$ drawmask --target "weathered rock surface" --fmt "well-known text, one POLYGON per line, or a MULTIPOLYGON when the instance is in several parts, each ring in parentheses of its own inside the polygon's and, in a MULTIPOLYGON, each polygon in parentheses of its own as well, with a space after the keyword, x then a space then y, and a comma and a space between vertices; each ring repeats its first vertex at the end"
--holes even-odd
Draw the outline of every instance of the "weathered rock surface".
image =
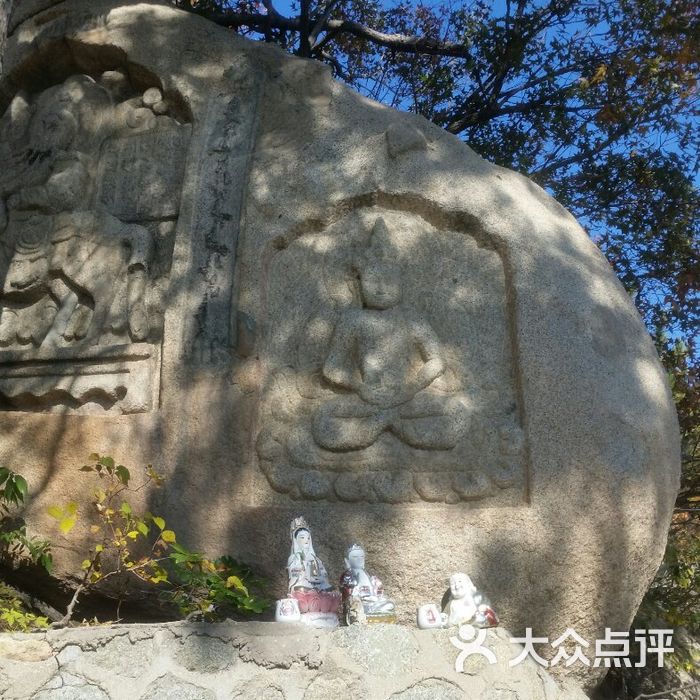
POLYGON ((679 475, 678 431, 672 400, 653 346, 632 304, 601 254, 570 215, 528 179, 485 162, 459 141, 424 120, 374 104, 333 81, 324 67, 236 37, 202 19, 157 4, 36 0, 16 8, 0 89, 0 462, 28 476, 33 491, 28 521, 58 542, 57 569, 64 575, 79 568, 86 527, 63 541, 45 515, 47 505, 87 499, 93 485, 75 471, 91 451, 110 454, 133 468, 152 462, 169 477, 164 491, 146 495, 149 509, 163 513, 185 544, 216 554, 228 552, 257 565, 283 591, 289 520, 303 512, 313 529, 316 550, 336 578, 346 545, 359 540, 405 621, 413 617, 416 605, 440 598, 450 572, 464 569, 490 597, 508 628, 554 639, 571 627, 592 643, 608 627, 625 631, 662 554, 679 475))
POLYGON ((463 674, 454 670, 458 650, 450 645, 448 631, 421 631, 398 626, 373 625, 318 632, 300 624, 250 623, 190 624, 185 622, 157 625, 119 626, 60 630, 26 635, 0 635, 0 693, 4 700, 123 700, 130 697, 142 700, 234 700, 238 698, 259 698, 263 700, 339 700, 350 697, 365 700, 492 700, 498 696, 512 700, 586 700, 586 695, 572 684, 563 688, 530 659, 510 669, 506 662, 518 654, 518 647, 509 643, 510 634, 502 629, 490 630, 485 645, 496 654, 500 662, 493 665, 469 658, 463 674), (18 645, 47 646, 51 651, 49 658, 7 656, 12 645, 18 645), (243 652, 251 644, 258 645, 261 653, 252 660, 243 652), (294 639, 294 646, 281 651, 275 647, 279 639, 294 639), (409 664, 401 649, 415 650, 409 664), (401 666, 401 673, 385 673, 385 668, 401 666), (138 674, 127 672, 131 667, 140 669, 138 674), (198 659, 200 663, 191 665, 186 660, 198 659))

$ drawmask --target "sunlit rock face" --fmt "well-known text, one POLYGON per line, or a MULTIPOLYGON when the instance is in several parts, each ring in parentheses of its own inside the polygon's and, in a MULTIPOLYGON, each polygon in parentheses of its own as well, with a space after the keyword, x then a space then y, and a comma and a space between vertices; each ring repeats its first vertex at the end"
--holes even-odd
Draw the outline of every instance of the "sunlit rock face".
MULTIPOLYGON (((570 214, 527 178, 485 162, 462 143, 424 120, 372 103, 331 79, 324 67, 236 37, 202 19, 159 5, 69 1, 18 15, 9 38, 0 97, 0 462, 27 475, 34 490, 29 516, 37 531, 54 536, 44 508, 72 499, 85 504, 94 486, 75 471, 92 451, 110 454, 135 470, 150 462, 167 475, 165 488, 144 497, 190 545, 214 554, 228 552, 257 566, 284 592, 289 520, 303 513, 314 530, 316 546, 334 579, 340 576, 347 545, 360 541, 407 622, 419 604, 440 599, 452 571, 467 571, 509 628, 555 639, 570 626, 592 643, 608 627, 625 631, 662 554, 679 474, 678 430, 671 398, 653 346, 633 306, 607 263, 570 214)), ((89 536, 87 527, 58 541, 58 573, 74 571, 83 557, 74 543, 89 536)))

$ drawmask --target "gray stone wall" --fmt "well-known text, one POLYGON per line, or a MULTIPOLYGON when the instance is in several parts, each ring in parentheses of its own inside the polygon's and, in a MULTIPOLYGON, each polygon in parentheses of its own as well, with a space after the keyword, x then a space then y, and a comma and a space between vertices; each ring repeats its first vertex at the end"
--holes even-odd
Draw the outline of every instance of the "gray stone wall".
POLYGON ((519 650, 508 642, 509 632, 500 628, 488 630, 486 645, 497 655, 497 664, 489 664, 481 655, 467 658, 463 673, 457 673, 454 666, 458 651, 448 640, 456 630, 420 630, 391 625, 356 626, 329 631, 312 630, 300 624, 226 622, 215 624, 181 622, 168 624, 77 628, 30 634, 0 634, 0 696, 5 700, 336 700, 464 700, 586 700, 586 695, 571 683, 564 689, 530 659, 509 669, 508 662, 519 650))

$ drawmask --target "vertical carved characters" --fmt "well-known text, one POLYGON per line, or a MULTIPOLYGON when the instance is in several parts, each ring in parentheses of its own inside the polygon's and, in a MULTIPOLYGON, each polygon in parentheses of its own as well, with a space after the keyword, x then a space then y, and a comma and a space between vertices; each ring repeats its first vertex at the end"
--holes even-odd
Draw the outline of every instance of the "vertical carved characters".
POLYGON ((509 487, 524 486, 523 438, 518 416, 503 263, 495 250, 480 246, 467 234, 440 230, 413 213, 368 207, 350 212, 320 233, 303 235, 273 257, 270 269, 270 333, 265 345, 272 374, 262 396, 258 453, 260 464, 273 490, 298 499, 395 502, 421 501, 452 503, 494 497, 509 487))
MULTIPOLYGON (((163 321, 158 299, 159 278, 168 271, 190 127, 177 121, 158 87, 137 91, 122 72, 109 70, 98 79, 76 74, 36 95, 18 94, 0 121, 0 160, 10 165, 0 175, 0 400, 5 407, 25 410, 80 409, 87 404, 126 412, 147 410, 152 406, 154 382, 129 387, 145 370, 123 371, 130 362, 157 363, 163 321), (138 345, 137 353, 126 349, 138 345), (66 364, 74 363, 75 373, 66 364)), ((147 376, 157 374, 153 365, 147 376)))

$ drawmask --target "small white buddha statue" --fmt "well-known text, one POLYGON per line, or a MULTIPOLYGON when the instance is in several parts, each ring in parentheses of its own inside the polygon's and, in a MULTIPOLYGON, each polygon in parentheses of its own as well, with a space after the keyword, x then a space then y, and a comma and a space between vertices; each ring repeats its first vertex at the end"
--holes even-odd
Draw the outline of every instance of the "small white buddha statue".
POLYGON ((340 578, 340 583, 346 614, 346 620, 349 625, 351 621, 365 618, 367 622, 395 622, 395 603, 385 595, 382 582, 375 576, 369 574, 365 568, 365 552, 362 546, 358 544, 352 544, 347 550, 345 560, 346 569, 340 578), (364 616, 358 616, 355 609, 359 600, 364 616))
POLYGON ((455 573, 449 578, 450 586, 450 598, 445 611, 448 615, 447 623, 449 626, 467 624, 473 619, 477 612, 478 607, 475 598, 477 594, 477 590, 469 576, 463 573, 455 573))

